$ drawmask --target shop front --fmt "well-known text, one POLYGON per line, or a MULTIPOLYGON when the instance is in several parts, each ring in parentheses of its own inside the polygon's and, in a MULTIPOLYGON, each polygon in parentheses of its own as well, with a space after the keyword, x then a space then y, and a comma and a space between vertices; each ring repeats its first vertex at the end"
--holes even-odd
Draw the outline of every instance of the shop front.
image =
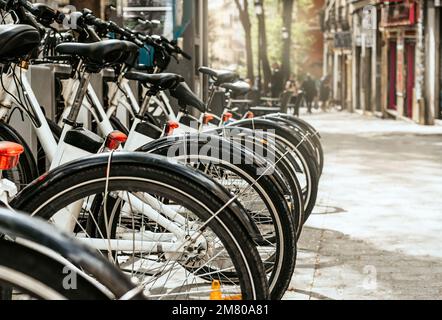
POLYGON ((381 11, 381 20, 382 40, 386 54, 382 57, 386 57, 385 66, 387 81, 387 85, 382 89, 387 91, 381 96, 386 97, 386 113, 391 116, 400 118, 402 117, 419 121, 419 105, 416 98, 416 56, 418 39, 419 35, 417 26, 418 8, 416 1, 384 1, 381 11))

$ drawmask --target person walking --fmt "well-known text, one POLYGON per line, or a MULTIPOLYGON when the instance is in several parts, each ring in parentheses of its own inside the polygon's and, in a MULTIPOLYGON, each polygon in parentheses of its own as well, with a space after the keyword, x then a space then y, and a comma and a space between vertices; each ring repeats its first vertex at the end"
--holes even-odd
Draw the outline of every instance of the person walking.
POLYGON ((291 92, 291 97, 289 103, 289 105, 293 107, 294 108, 293 113, 295 115, 299 116, 299 102, 298 104, 299 96, 299 85, 296 79, 296 75, 292 75, 288 81, 286 83, 285 91, 287 91, 291 92))
POLYGON ((320 95, 321 108, 323 112, 329 111, 328 110, 328 108, 331 90, 330 83, 330 77, 326 74, 321 80, 320 84, 319 97, 320 95))
POLYGON ((280 66, 277 62, 272 65, 272 70, 271 85, 271 94, 272 98, 279 98, 284 89, 284 81, 282 71, 280 70, 280 66))
POLYGON ((313 102, 315 99, 317 95, 317 89, 315 81, 313 79, 310 74, 307 74, 304 81, 302 85, 302 89, 304 93, 305 98, 307 105, 307 111, 310 115, 312 112, 312 108, 313 102))

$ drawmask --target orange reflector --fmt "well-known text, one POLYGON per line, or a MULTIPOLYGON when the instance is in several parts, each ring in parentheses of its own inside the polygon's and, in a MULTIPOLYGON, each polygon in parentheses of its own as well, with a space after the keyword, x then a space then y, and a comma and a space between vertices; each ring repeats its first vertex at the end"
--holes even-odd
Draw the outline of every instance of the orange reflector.
POLYGON ((254 113, 250 111, 246 113, 246 119, 250 119, 254 118, 254 113))
POLYGON ((13 168, 17 166, 19 159, 20 155, 24 152, 24 148, 22 145, 11 142, 6 141, 2 141, 1 143, 0 141, 0 170, 8 170, 13 168))
POLYGON ((232 119, 233 115, 232 113, 228 112, 226 112, 223 116, 223 122, 226 122, 232 119))
POLYGON ((116 150, 121 144, 126 142, 128 138, 127 135, 119 131, 113 131, 113 132, 109 134, 106 140, 106 147, 111 150, 116 150))
POLYGON ((227 301, 232 300, 230 301, 237 300, 242 300, 242 295, 231 295, 223 297, 222 293, 221 292, 221 285, 220 281, 216 280, 214 280, 213 279, 211 288, 212 290, 210 294, 210 300, 216 300, 220 301, 223 300, 227 301))
POLYGON ((165 132, 167 136, 169 136, 173 135, 175 129, 179 128, 180 126, 178 122, 171 120, 169 120, 166 125, 166 129, 165 132))
POLYGON ((218 280, 214 280, 213 279, 211 288, 212 290, 210 294, 210 300, 223 300, 221 290, 221 285, 219 281, 218 280))
POLYGON ((231 300, 229 301, 233 301, 242 300, 242 295, 229 295, 231 296, 227 296, 223 298, 223 300, 227 301, 231 300))
POLYGON ((210 114, 205 114, 203 118, 203 124, 206 125, 210 123, 214 118, 214 116, 210 114))

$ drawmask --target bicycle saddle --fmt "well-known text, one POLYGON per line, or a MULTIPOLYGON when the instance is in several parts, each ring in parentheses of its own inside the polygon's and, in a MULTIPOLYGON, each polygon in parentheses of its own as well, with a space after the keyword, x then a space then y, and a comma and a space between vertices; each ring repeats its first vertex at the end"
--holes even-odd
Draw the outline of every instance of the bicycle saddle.
POLYGON ((126 79, 138 81, 144 84, 149 84, 157 89, 162 90, 166 90, 175 88, 178 84, 184 81, 184 78, 181 76, 176 74, 170 73, 149 74, 141 72, 134 71, 130 71, 125 74, 126 79))
POLYGON ((108 64, 115 64, 127 62, 132 58, 137 55, 139 47, 131 42, 119 40, 105 40, 100 42, 90 43, 63 43, 57 46, 56 50, 59 54, 66 55, 76 55, 86 60, 84 62, 102 66, 108 64))
POLYGON ((219 86, 224 83, 237 81, 239 77, 235 72, 224 70, 218 70, 207 67, 200 67, 199 70, 200 73, 210 76, 214 81, 215 79, 215 86, 219 86))
POLYGON ((170 90, 170 92, 171 96, 177 99, 179 105, 184 107, 187 106, 193 107, 200 111, 204 113, 206 110, 206 106, 204 102, 200 100, 200 99, 189 87, 185 82, 178 84, 179 85, 175 88, 170 90))
POLYGON ((34 48, 38 47, 40 40, 40 35, 38 31, 34 28, 30 26, 26 25, 0 25, 0 60, 8 60, 21 57, 26 55, 30 53, 34 48))
POLYGON ((221 87, 231 91, 236 95, 243 95, 247 94, 250 90, 251 89, 249 84, 243 81, 237 81, 233 83, 225 83, 221 85, 221 87))

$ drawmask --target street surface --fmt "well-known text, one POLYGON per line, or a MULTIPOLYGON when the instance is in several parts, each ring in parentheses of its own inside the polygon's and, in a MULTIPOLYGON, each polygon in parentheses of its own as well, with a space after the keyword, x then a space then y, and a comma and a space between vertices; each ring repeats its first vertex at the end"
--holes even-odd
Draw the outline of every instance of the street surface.
POLYGON ((297 269, 285 299, 442 299, 442 126, 426 127, 402 121, 385 120, 342 112, 331 112, 302 116, 322 133, 326 164, 321 181, 317 207, 305 228, 299 244, 297 269))

